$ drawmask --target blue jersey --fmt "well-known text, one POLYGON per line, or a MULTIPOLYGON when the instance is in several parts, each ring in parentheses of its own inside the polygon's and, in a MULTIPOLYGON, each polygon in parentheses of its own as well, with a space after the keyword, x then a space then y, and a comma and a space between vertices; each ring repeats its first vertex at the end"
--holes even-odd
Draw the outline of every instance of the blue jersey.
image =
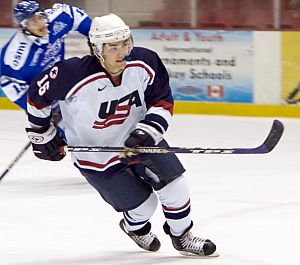
MULTIPOLYGON (((121 77, 120 83, 116 84, 107 72, 101 65, 98 58, 89 55, 82 58, 71 58, 57 64, 52 68, 45 71, 34 80, 30 86, 28 97, 28 118, 32 128, 47 127, 51 119, 51 105, 53 101, 59 101, 64 123, 66 138, 69 145, 86 146, 123 146, 125 140, 140 120, 146 120, 156 124, 163 133, 167 130, 173 109, 173 99, 169 83, 169 77, 166 69, 156 53, 145 48, 135 47, 130 54, 131 60, 127 62, 121 77)), ((78 153, 74 152, 72 156, 73 162, 80 168, 102 171, 120 162, 117 153, 78 153)))
POLYGON ((12 37, 4 46, 1 51, 1 66, 0 64, 1 87, 4 93, 10 100, 14 102, 26 111, 26 104, 27 92, 30 84, 35 77, 44 70, 52 67, 57 62, 63 60, 65 51, 64 42, 66 35, 72 31, 76 31, 88 37, 88 32, 92 21, 82 9, 65 4, 54 4, 52 8, 45 11, 48 21, 48 29, 49 33, 46 38, 39 38, 32 35, 27 35, 23 33, 21 29, 15 33, 12 37))

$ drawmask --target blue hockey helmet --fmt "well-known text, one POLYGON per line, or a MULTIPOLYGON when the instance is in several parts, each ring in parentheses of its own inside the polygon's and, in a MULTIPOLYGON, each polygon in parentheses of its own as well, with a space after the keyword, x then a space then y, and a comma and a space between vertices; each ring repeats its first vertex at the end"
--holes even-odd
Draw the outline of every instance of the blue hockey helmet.
POLYGON ((38 12, 43 12, 43 9, 40 5, 40 4, 33 0, 23 0, 16 4, 16 5, 14 8, 14 16, 20 25, 23 21, 28 19, 35 15, 38 12))

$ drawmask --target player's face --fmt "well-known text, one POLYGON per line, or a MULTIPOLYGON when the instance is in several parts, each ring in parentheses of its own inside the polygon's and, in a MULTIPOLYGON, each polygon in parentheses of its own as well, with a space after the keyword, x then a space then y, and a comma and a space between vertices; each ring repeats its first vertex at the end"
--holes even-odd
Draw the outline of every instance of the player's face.
POLYGON ((104 45, 102 55, 104 59, 105 68, 111 73, 121 73, 124 68, 126 64, 126 62, 124 59, 128 54, 129 53, 130 43, 129 39, 125 40, 112 43, 108 43, 104 45))
POLYGON ((36 14, 26 21, 26 27, 31 33, 40 37, 43 37, 47 35, 48 33, 48 31, 46 21, 44 16, 43 13, 36 13, 36 14))

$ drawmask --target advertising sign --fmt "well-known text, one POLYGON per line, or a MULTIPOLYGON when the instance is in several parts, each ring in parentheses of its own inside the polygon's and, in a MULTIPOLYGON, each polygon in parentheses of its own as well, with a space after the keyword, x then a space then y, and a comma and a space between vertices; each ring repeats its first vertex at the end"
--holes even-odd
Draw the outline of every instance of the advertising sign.
POLYGON ((226 102, 253 103, 253 33, 250 31, 232 31, 210 30, 187 30, 155 29, 134 29, 133 35, 135 46, 140 46, 147 47, 157 52, 160 56, 170 75, 170 83, 175 100, 184 101, 201 101, 226 102))

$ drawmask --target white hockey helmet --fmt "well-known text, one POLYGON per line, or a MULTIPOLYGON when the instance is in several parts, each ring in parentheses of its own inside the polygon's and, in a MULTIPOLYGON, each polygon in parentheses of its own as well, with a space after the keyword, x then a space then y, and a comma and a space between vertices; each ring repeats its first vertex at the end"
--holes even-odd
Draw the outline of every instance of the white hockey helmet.
POLYGON ((130 29, 120 17, 114 14, 110 13, 110 14, 99 17, 93 18, 89 34, 90 43, 97 48, 97 52, 102 52, 103 44, 115 42, 128 39, 131 35, 130 29))

